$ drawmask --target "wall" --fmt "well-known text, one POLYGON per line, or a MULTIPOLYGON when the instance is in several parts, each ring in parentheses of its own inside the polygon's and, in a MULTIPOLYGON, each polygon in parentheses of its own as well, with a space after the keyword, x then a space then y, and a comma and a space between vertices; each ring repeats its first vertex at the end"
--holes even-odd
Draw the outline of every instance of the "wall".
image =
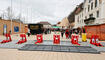
POLYGON ((92 35, 98 35, 99 36, 99 40, 104 40, 105 42, 105 24, 100 24, 102 25, 97 25, 89 26, 85 26, 86 31, 87 35, 87 38, 91 38, 92 35))
MULTIPOLYGON (((24 28, 25 30, 25 24, 21 23, 20 25, 20 22, 13 21, 12 24, 12 34, 24 33, 25 32, 24 28), (15 26, 18 26, 19 28, 19 32, 15 32, 14 29, 15 26), (21 26, 21 27, 20 28, 20 26, 21 26)), ((11 21, 9 20, 0 20, 0 35, 3 35, 4 27, 3 28, 4 24, 7 25, 7 32, 8 34, 11 29, 11 21)))
POLYGON ((83 15, 83 11, 79 12, 79 14, 76 14, 75 17, 75 26, 76 28, 81 27, 85 25, 84 22, 83 15))
POLYGON ((28 33, 28 25, 25 25, 25 33, 28 33))
POLYGON ((70 25, 69 21, 68 20, 66 16, 61 22, 59 25, 56 26, 65 27, 69 27, 70 25))

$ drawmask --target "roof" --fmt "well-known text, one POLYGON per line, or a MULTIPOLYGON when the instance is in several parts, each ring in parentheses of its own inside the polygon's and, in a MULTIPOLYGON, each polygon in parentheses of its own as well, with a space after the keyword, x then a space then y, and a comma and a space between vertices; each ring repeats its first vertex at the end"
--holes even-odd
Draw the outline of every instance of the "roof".
MULTIPOLYGON (((12 22, 24 23, 22 21, 14 20, 12 20, 12 22)), ((11 21, 11 20, 0 19, 0 20, 7 21, 11 21)))
POLYGON ((38 24, 48 25, 52 25, 48 22, 39 22, 38 24))
POLYGON ((83 3, 81 3, 81 4, 77 6, 76 13, 76 14, 80 13, 83 9, 83 3))
POLYGON ((73 12, 70 13, 68 17, 69 22, 71 23, 75 22, 75 14, 76 14, 80 13, 83 9, 83 3, 82 3, 76 7, 73 11, 73 12))

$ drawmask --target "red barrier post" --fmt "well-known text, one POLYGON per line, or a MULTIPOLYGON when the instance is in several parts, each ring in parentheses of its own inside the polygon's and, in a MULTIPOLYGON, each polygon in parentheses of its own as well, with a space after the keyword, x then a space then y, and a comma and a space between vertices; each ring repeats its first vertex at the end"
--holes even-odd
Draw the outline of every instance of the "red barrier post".
POLYGON ((6 40, 4 40, 1 42, 0 43, 7 43, 12 41, 11 36, 10 34, 5 34, 6 40))
POLYGON ((92 35, 90 42, 90 44, 92 44, 96 46, 102 46, 101 42, 100 44, 99 41, 99 37, 96 35, 92 35))
POLYGON ((53 38, 54 41, 52 42, 55 44, 60 44, 60 35, 54 35, 53 38))
POLYGON ((21 44, 27 42, 27 39, 25 34, 20 34, 21 40, 20 40, 15 44, 21 44))
POLYGON ((102 46, 101 42, 100 44, 99 42, 99 38, 96 34, 95 37, 95 45, 98 46, 102 46))
POLYGON ((75 35, 72 35, 71 42, 73 44, 80 45, 78 42, 79 36, 75 35))
POLYGON ((93 34, 91 37, 90 44, 96 45, 95 44, 96 40, 95 42, 95 36, 93 34))
POLYGON ((35 44, 39 43, 43 43, 43 36, 44 35, 40 34, 35 35, 37 36, 37 42, 35 42, 35 44))

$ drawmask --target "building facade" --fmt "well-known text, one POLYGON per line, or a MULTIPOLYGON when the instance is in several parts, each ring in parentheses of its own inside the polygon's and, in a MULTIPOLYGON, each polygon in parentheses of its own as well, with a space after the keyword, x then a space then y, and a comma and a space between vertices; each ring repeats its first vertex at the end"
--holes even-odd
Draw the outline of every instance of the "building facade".
POLYGON ((64 28, 69 28, 70 24, 68 18, 66 16, 57 26, 64 28))
POLYGON ((85 22, 84 21, 89 19, 90 18, 94 18, 94 22, 90 24, 101 24, 105 23, 105 10, 104 12, 105 8, 105 0, 84 0, 82 7, 82 11, 81 8, 81 3, 79 6, 77 10, 76 9, 77 13, 75 16, 75 27, 81 27, 85 25, 85 22), (79 11, 78 12, 78 10, 79 10, 79 11))
POLYGON ((39 22, 38 24, 42 24, 44 28, 52 28, 52 26, 49 22, 45 21, 41 21, 43 22, 39 22))
POLYGON ((70 25, 71 30, 75 25, 75 15, 77 8, 75 8, 73 12, 70 13, 68 17, 67 17, 70 24, 70 25))
POLYGON ((84 19, 82 18, 84 18, 83 13, 83 4, 82 2, 79 6, 78 4, 75 14, 75 24, 74 28, 76 28, 81 27, 85 25, 84 23, 84 19))
MULTIPOLYGON (((10 33, 11 29, 11 20, 6 20, 0 19, 0 35, 2 35, 6 33, 10 33)), ((20 22, 12 21, 12 34, 14 34, 25 33, 25 24, 24 24, 20 22)))

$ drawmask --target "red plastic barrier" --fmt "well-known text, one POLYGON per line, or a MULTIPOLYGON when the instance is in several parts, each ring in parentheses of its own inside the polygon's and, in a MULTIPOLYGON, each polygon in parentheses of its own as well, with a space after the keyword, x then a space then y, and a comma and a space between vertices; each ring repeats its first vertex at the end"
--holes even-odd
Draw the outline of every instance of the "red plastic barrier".
POLYGON ((5 34, 6 40, 4 40, 1 42, 0 43, 7 43, 12 41, 11 36, 10 34, 5 34))
POLYGON ((35 44, 39 43, 43 43, 43 35, 41 34, 37 34, 37 42, 35 42, 35 44))
POLYGON ((92 44, 96 46, 102 46, 101 42, 100 44, 99 41, 99 37, 96 35, 92 35, 90 42, 90 44, 92 44))
POLYGON ((27 39, 25 34, 20 34, 21 40, 20 40, 15 44, 21 44, 27 42, 27 39))
POLYGON ((96 45, 95 44, 95 36, 93 34, 91 37, 90 44, 96 45))
POLYGON ((60 44, 60 35, 54 35, 53 38, 54 39, 53 43, 56 44, 60 44))
POLYGON ((78 43, 78 39, 80 37, 76 35, 72 35, 71 42, 72 44, 81 45, 78 43))

